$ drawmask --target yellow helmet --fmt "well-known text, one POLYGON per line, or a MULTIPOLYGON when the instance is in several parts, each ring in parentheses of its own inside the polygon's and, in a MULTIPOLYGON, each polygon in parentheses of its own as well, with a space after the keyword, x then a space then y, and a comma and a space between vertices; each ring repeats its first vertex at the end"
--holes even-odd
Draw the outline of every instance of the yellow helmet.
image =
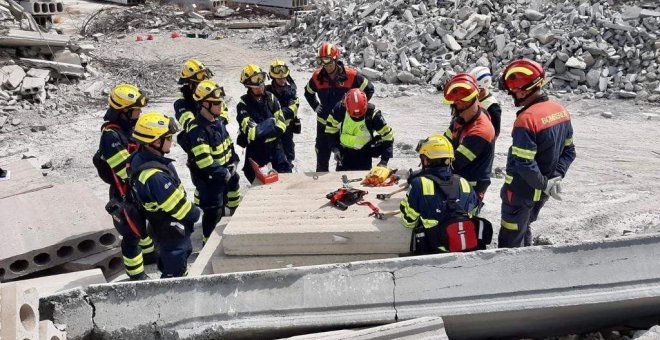
POLYGON ((223 101, 225 94, 223 87, 218 86, 214 81, 208 80, 203 80, 198 84, 192 98, 196 101, 219 102, 223 101))
POLYGON ((146 144, 152 143, 160 138, 168 137, 175 134, 178 130, 175 120, 159 112, 151 112, 141 114, 133 130, 132 137, 139 142, 146 144))
POLYGON ((198 82, 203 80, 208 79, 213 76, 213 73, 201 62, 195 59, 188 59, 182 66, 180 73, 180 83, 187 81, 191 81, 198 82))
POLYGON ((290 75, 290 71, 288 67, 284 61, 277 59, 278 60, 273 60, 270 66, 269 74, 271 78, 275 79, 278 78, 286 78, 290 75))
POLYGON ((420 141, 417 146, 416 150, 419 154, 424 156, 432 160, 447 159, 454 160, 454 151, 453 147, 451 143, 447 138, 442 135, 438 134, 434 134, 425 139, 420 141))
POLYGON ((240 82, 246 86, 259 86, 264 84, 266 75, 258 65, 252 64, 248 64, 242 70, 240 78, 240 82))
POLYGON ((118 110, 123 110, 135 108, 141 108, 147 105, 148 100, 146 96, 144 96, 136 86, 129 84, 121 84, 114 87, 109 96, 108 101, 108 105, 112 108, 118 110))

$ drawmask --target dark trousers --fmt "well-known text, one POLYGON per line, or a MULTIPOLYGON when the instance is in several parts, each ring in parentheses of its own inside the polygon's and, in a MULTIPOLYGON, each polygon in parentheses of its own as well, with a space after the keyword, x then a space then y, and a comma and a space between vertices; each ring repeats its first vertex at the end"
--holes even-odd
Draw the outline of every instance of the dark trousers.
POLYGON ((179 238, 169 238, 159 240, 160 251, 160 255, 158 263, 158 268, 161 272, 161 278, 169 278, 185 276, 187 273, 187 260, 192 252, 192 246, 190 236, 190 232, 186 231, 185 235, 179 238))
POLYGON ((246 149, 246 157, 243 169, 244 174, 249 182, 252 183, 256 177, 256 176, 248 159, 254 160, 261 168, 270 162, 274 170, 275 170, 279 173, 288 173, 292 172, 292 166, 285 154, 281 141, 274 141, 267 143, 254 143, 249 145, 246 149))
POLYGON ((315 142, 316 162, 316 172, 329 172, 329 162, 331 154, 331 150, 328 144, 327 139, 327 135, 325 132, 325 125, 321 124, 317 122, 317 133, 315 142))
POLYGON ((288 161, 291 162, 296 159, 295 158, 295 144, 293 139, 294 133, 288 130, 281 136, 281 140, 285 155, 288 161))
POLYGON ((539 201, 535 202, 529 199, 525 199, 518 197, 510 191, 503 187, 500 194, 502 202, 501 209, 501 226, 498 238, 498 248, 511 248, 532 246, 532 234, 531 225, 537 218, 541 209, 548 199, 548 195, 542 195, 539 201))
POLYGON ((341 148, 341 153, 342 157, 341 166, 337 164, 336 171, 354 171, 363 170, 367 171, 371 170, 372 164, 372 160, 371 151, 368 146, 364 148, 359 150, 355 150, 347 148, 341 148))
POLYGON ((196 188, 194 196, 194 203, 201 208, 203 212, 202 221, 203 241, 205 242, 211 234, 220 220, 227 201, 227 187, 229 186, 222 183, 210 181, 205 179, 203 174, 197 169, 191 168, 191 179, 196 188))

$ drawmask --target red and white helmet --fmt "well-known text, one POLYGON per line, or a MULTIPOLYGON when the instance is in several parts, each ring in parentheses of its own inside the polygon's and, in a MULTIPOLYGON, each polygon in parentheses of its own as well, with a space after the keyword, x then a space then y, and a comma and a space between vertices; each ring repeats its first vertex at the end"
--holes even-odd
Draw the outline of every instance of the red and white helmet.
POLYGON ((510 93, 513 90, 520 90, 529 91, 536 88, 540 88, 544 85, 545 79, 545 72, 540 64, 534 61, 527 59, 520 59, 514 61, 507 66, 502 73, 500 83, 504 90, 510 93))
POLYGON ((357 88, 349 90, 345 95, 343 101, 344 106, 346 110, 350 117, 357 119, 363 118, 367 111, 368 105, 368 100, 366 94, 361 90, 357 88))
POLYGON ((473 68, 469 73, 476 79, 477 83, 481 89, 489 89, 492 84, 492 76, 491 72, 489 68, 484 66, 480 66, 473 68))
POLYGON ((468 73, 458 73, 445 84, 443 89, 444 101, 445 104, 452 105, 458 102, 471 103, 475 101, 479 93, 479 87, 474 77, 468 73))
POLYGON ((319 48, 317 52, 317 58, 331 58, 335 60, 336 60, 340 58, 340 52, 338 47, 328 42, 323 42, 319 48))

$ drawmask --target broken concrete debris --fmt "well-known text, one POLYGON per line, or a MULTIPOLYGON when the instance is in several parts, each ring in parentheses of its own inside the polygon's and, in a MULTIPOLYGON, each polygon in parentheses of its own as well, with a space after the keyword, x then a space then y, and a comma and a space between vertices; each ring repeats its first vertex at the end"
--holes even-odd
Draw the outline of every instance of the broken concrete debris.
POLYGON ((598 92, 603 97, 628 97, 618 91, 649 91, 660 84, 660 15, 660 4, 648 3, 628 10, 613 2, 604 0, 557 6, 550 2, 545 3, 535 0, 476 1, 467 6, 457 6, 452 1, 349 0, 339 2, 333 1, 317 3, 317 12, 296 16, 284 30, 291 45, 304 47, 294 59, 294 64, 313 66, 316 46, 322 41, 334 42, 342 48, 344 58, 351 64, 388 83, 427 83, 438 86, 456 73, 466 71, 477 65, 489 66, 496 75, 510 61, 521 56, 536 60, 545 66, 549 79, 556 78, 548 84, 550 89, 583 93, 591 98, 598 92), (610 70, 609 74, 597 74, 602 70, 610 70), (413 66, 412 58, 417 61, 413 66))

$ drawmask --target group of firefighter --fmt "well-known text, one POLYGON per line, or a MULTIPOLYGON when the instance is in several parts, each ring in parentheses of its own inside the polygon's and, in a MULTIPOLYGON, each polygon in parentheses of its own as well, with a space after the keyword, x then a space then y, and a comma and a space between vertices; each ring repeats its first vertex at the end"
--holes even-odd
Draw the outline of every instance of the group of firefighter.
MULTIPOLYGON (((101 178, 110 185, 110 201, 106 207, 122 237, 121 249, 127 274, 131 280, 145 280, 144 264, 157 263, 162 278, 186 276, 187 258, 193 252, 190 238, 194 224, 201 218, 203 242, 207 240, 222 217, 233 214, 241 200, 238 169, 240 159, 227 127, 230 118, 223 88, 213 81, 211 70, 198 60, 190 59, 182 66, 179 80, 181 96, 174 104, 175 118, 156 112, 141 113, 148 100, 138 87, 128 84, 117 85, 110 93, 99 146, 94 162, 101 178), (187 155, 187 164, 195 189, 193 203, 189 200, 171 159, 167 158, 174 136, 187 155)), ((490 181, 496 140, 500 130, 501 108, 489 91, 494 79, 487 67, 477 67, 470 72, 457 74, 444 85, 444 102, 452 107, 452 119, 446 133, 432 135, 420 141, 416 148, 422 168, 410 173, 406 183, 409 187, 400 207, 403 224, 420 236, 412 246, 415 254, 465 250, 473 240, 466 239, 464 228, 488 222, 477 217, 490 181), (453 239, 441 230, 455 227, 459 238, 453 239), (429 238, 441 238, 444 242, 429 242, 429 238)), ((499 87, 513 97, 515 105, 522 108, 516 115, 507 162, 505 183, 501 191, 502 216, 498 242, 500 247, 531 246, 531 225, 549 196, 560 200, 561 182, 575 156, 570 115, 560 104, 549 100, 542 90, 546 74, 538 63, 524 58, 507 65, 499 80, 499 87)), ((369 177, 384 180, 392 173, 387 164, 393 155, 393 129, 386 122, 381 112, 370 100, 374 93, 374 85, 354 68, 343 64, 338 46, 325 42, 318 48, 316 69, 305 88, 305 98, 316 114, 316 172, 329 172, 330 157, 335 158, 337 171, 366 170, 369 177)), ((256 64, 248 64, 241 70, 240 81, 247 90, 236 106, 239 129, 236 144, 245 149, 242 172, 250 183, 257 177, 255 170, 268 166, 280 173, 291 172, 295 158, 294 134, 301 133, 297 87, 285 61, 273 60, 267 73, 256 64)))

